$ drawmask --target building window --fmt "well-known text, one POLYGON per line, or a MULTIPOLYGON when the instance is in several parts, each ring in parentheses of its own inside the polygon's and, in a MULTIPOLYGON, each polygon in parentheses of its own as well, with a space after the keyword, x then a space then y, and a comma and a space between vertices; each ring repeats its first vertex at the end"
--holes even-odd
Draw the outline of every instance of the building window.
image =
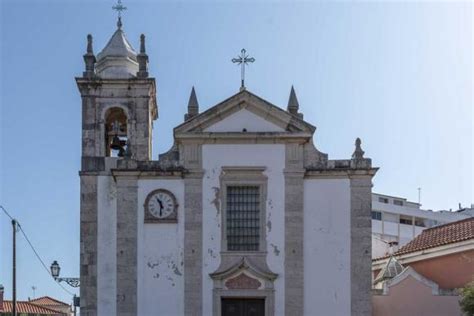
POLYGON ((125 153, 127 142, 128 137, 127 122, 127 116, 122 108, 115 107, 107 110, 105 117, 105 155, 109 157, 123 157, 125 153))
POLYGON ((388 198, 380 197, 379 196, 378 200, 381 204, 382 203, 388 204, 389 202, 388 198))
POLYGON ((226 209, 227 250, 232 251, 259 251, 260 229, 260 191, 258 186, 227 186, 226 209))
POLYGON ((372 219, 375 220, 382 220, 382 213, 379 211, 373 211, 371 212, 372 216, 372 219))
POLYGON ((425 220, 426 219, 420 218, 415 218, 415 226, 424 227, 426 227, 425 220))
POLYGON ((394 200, 393 203, 394 205, 403 206, 403 201, 401 200, 394 200))
POLYGON ((401 215, 400 218, 400 224, 412 225, 413 224, 413 220, 412 217, 408 216, 405 216, 401 215))

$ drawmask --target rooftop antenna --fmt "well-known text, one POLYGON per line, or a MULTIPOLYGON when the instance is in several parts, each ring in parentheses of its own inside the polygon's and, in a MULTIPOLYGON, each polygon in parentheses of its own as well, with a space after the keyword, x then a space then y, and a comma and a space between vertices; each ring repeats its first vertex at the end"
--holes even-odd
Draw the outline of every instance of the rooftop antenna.
POLYGON ((421 187, 418 187, 418 204, 421 205, 421 187))
POLYGON ((33 299, 35 299, 36 298, 35 293, 35 292, 37 288, 37 287, 33 285, 31 288, 32 288, 33 292, 33 299))

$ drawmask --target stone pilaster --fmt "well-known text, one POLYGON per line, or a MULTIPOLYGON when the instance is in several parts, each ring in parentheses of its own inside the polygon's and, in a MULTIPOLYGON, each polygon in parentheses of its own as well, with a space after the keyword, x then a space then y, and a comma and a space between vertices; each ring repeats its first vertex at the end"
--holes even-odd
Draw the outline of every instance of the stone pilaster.
POLYGON ((97 315, 97 233, 98 229, 97 210, 97 176, 93 175, 86 175, 82 174, 80 178, 80 210, 81 208, 80 219, 81 223, 80 228, 80 273, 81 285, 80 289, 81 305, 81 315, 89 316, 93 316, 97 315))
POLYGON ((372 314, 371 287, 371 201, 372 175, 365 175, 363 176, 351 176, 350 182, 351 204, 351 258, 351 316, 366 316, 372 314))
POLYGON ((189 316, 198 316, 202 315, 202 303, 203 299, 202 286, 202 269, 203 265, 202 258, 203 229, 202 225, 203 215, 202 211, 203 189, 202 152, 202 145, 195 143, 188 143, 180 146, 180 150, 183 164, 189 172, 184 179, 184 278, 184 315, 189 316))
POLYGON ((117 184, 117 278, 117 315, 124 316, 137 316, 137 219, 138 213, 137 190, 138 189, 136 176, 120 176, 116 178, 117 184))
POLYGON ((184 226, 185 230, 184 235, 184 277, 185 275, 184 293, 185 315, 196 316, 202 315, 202 301, 203 297, 202 292, 202 172, 195 174, 188 174, 184 180, 184 193, 185 199, 184 203, 185 221, 184 226))
POLYGON ((285 182, 285 282, 285 315, 303 315, 304 301, 304 266, 303 249, 304 227, 303 223, 304 217, 303 207, 304 181, 303 156, 303 146, 298 144, 286 144, 285 182))

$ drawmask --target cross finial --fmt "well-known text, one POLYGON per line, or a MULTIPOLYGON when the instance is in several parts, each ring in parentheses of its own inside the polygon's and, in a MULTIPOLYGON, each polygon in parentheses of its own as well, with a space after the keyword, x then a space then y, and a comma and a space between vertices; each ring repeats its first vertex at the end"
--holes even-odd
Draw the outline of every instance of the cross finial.
POLYGON ((245 49, 241 49, 241 53, 237 58, 233 58, 231 62, 236 63, 241 66, 241 84, 240 91, 245 90, 245 81, 244 83, 245 77, 245 66, 249 65, 247 64, 255 62, 255 58, 251 57, 247 54, 245 49))
POLYGON ((113 10, 117 11, 118 16, 117 27, 120 29, 122 27, 121 16, 122 11, 125 11, 127 8, 124 6, 123 5, 121 0, 117 0, 117 4, 112 7, 113 10))

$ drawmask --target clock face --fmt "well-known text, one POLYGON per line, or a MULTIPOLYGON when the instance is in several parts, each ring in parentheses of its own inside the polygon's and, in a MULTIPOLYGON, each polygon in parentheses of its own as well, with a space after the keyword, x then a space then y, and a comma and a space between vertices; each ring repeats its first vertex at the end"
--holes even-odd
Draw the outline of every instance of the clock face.
POLYGON ((159 189, 154 191, 149 194, 145 202, 145 219, 157 220, 168 219, 172 219, 176 220, 176 211, 177 205, 176 200, 173 194, 168 191, 163 189, 159 189))

